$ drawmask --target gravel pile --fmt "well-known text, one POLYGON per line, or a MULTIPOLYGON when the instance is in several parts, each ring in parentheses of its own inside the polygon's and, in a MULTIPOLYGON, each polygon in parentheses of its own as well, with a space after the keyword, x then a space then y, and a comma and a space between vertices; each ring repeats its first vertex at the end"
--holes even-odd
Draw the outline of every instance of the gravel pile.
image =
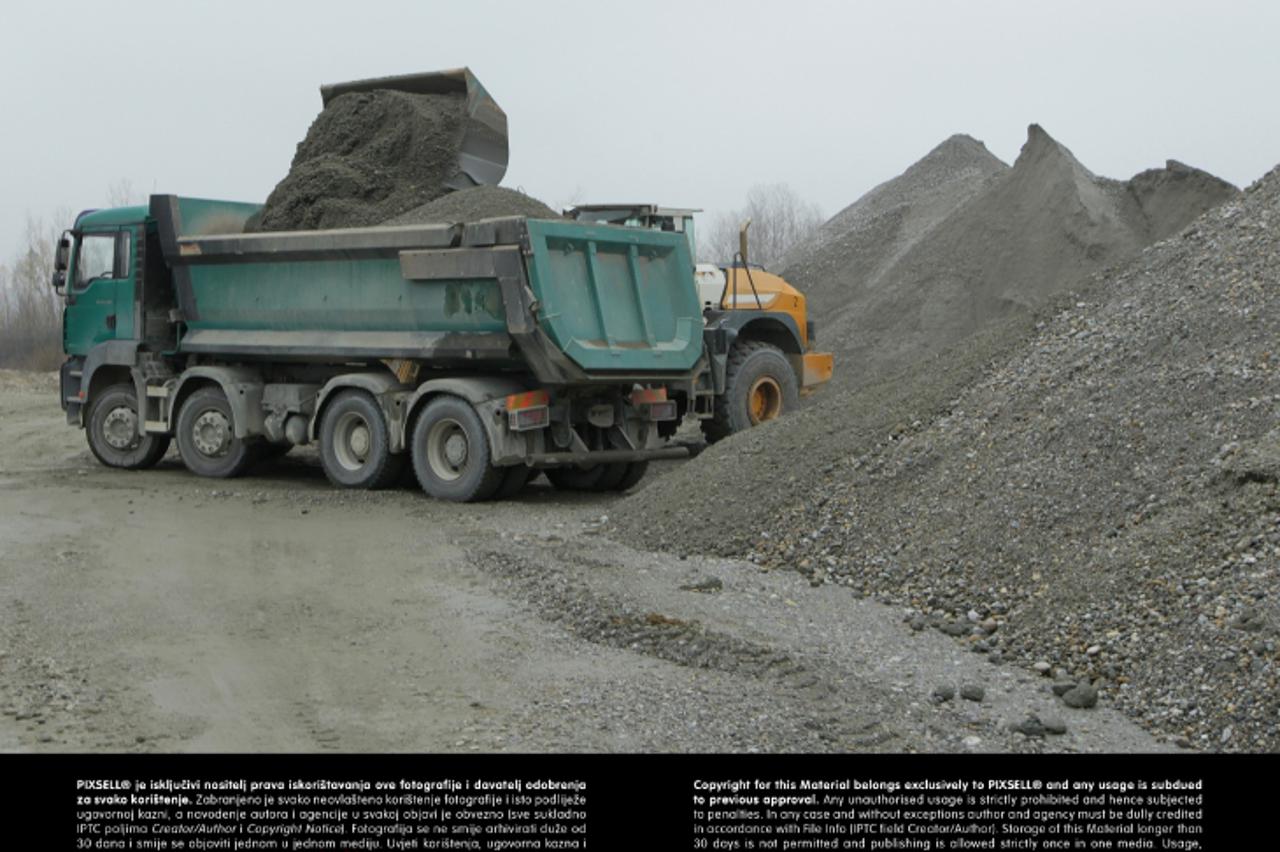
POLYGON ((803 289, 812 311, 823 319, 822 331, 848 323, 861 304, 872 295, 905 252, 984 187, 991 177, 1007 172, 1009 167, 986 149, 982 142, 958 133, 943 142, 897 177, 879 185, 827 221, 815 236, 793 249, 781 264, 783 276, 803 289))
POLYGON ((815 245, 799 250, 782 274, 812 297, 820 316, 819 341, 838 355, 837 383, 856 384, 887 375, 955 344, 992 321, 1036 308, 1090 274, 1132 256, 1152 242, 1171 235, 1206 210, 1236 194, 1233 186, 1175 161, 1122 182, 1095 176, 1037 124, 1030 126, 1027 141, 1012 169, 1006 167, 978 142, 965 136, 952 137, 897 179, 879 187, 827 224, 815 245))
POLYGON ((442 196, 448 191, 444 183, 458 173, 458 151, 463 137, 465 100, 461 95, 405 93, 386 89, 365 93, 349 93, 333 98, 318 116, 297 148, 289 174, 273 189, 259 217, 249 223, 249 230, 274 231, 322 229, 377 225, 442 196))
POLYGON ((497 186, 478 186, 453 192, 386 221, 381 224, 392 225, 469 222, 487 218, 509 216, 521 216, 533 218, 560 218, 558 213, 541 201, 516 190, 497 186))
MULTIPOLYGON (((911 618, 953 634, 977 650, 1039 669, 1064 692, 1085 683, 1149 727, 1186 746, 1223 750, 1280 749, 1280 494, 1280 292, 1280 172, 1278 168, 1248 190, 1122 265, 1086 280, 1061 309, 1004 322, 913 372, 858 390, 831 395, 806 411, 724 441, 689 464, 621 503, 613 514, 624 537, 672 549, 737 555, 905 606, 911 618)), ((1077 195, 1105 210, 1142 211, 1150 235, 1170 226, 1159 198, 1178 198, 1181 178, 1172 166, 1144 208, 1141 192, 1128 207, 1115 201, 1115 186, 1089 181, 1077 195)), ((1041 150, 1063 174, 1081 173, 1052 150, 1041 150)), ((1090 233, 1086 208, 1080 208, 1075 234, 1090 233)))

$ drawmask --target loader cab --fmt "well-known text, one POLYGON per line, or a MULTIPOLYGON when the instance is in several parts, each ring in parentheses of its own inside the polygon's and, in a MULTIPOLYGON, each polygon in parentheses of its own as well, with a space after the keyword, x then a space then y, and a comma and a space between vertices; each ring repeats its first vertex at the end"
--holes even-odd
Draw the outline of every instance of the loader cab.
POLYGON ((579 221, 594 222, 672 232, 683 233, 688 243, 691 257, 696 258, 697 254, 694 214, 703 211, 695 208, 670 208, 644 204, 601 204, 575 206, 565 211, 566 216, 579 221))

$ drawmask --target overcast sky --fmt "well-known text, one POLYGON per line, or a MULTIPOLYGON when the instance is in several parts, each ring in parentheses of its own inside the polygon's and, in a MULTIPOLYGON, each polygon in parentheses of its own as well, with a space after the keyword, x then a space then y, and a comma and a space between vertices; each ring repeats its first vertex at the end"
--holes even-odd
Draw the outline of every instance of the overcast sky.
POLYGON ((634 200, 720 211, 737 206, 754 183, 786 182, 829 215, 905 168, 953 132, 969 133, 1008 163, 1016 157, 1030 122, 1040 123, 1095 173, 1123 178, 1174 157, 1245 186, 1280 161, 1280 49, 1280 2, 994 2, 878 2, 595 0, 591 2, 449 0, 134 2, 4 0, 0 16, 0 153, 0 263, 19 248, 25 217, 105 205, 111 184, 128 180, 139 197, 153 192, 260 201, 286 172, 294 149, 320 107, 320 83, 469 65, 509 116, 511 155, 505 182, 552 203, 634 200))

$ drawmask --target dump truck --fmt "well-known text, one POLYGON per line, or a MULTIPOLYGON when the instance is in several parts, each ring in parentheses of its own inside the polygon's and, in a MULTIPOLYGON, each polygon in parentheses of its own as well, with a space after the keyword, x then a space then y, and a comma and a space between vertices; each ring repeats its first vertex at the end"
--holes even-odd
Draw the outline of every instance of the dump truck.
MULTIPOLYGON (((53 283, 65 298, 60 396, 68 423, 84 428, 91 451, 105 465, 133 470, 154 466, 175 441, 184 465, 203 476, 232 477, 294 446, 314 444, 328 480, 343 488, 389 487, 410 469, 428 495, 458 502, 510 497, 541 471, 559 488, 621 491, 640 481, 652 459, 687 455, 688 448, 671 441, 686 416, 715 421, 734 387, 734 358, 744 340, 767 340, 778 330, 765 324, 709 324, 700 302, 689 241, 680 233, 600 222, 510 217, 479 221, 289 232, 246 233, 261 205, 154 194, 146 205, 83 212, 58 242, 53 283)), ((506 168, 506 118, 468 70, 324 86, 323 98, 380 88, 467 93, 467 118, 458 163, 464 185, 497 184, 506 168)), ((804 370, 803 333, 793 319, 775 348, 804 370)))

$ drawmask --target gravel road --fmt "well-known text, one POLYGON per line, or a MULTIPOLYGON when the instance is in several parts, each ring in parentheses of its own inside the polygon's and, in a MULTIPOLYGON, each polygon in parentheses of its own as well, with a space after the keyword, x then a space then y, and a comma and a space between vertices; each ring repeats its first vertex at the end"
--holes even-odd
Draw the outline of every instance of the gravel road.
MULTIPOLYGON (((763 572, 751 563, 643 552, 606 539, 613 499, 555 492, 542 482, 511 503, 462 506, 432 501, 411 490, 367 494, 333 490, 312 455, 299 451, 232 482, 196 478, 171 455, 153 472, 109 471, 92 460, 77 429, 64 425, 52 377, 0 372, 0 750, 17 751, 1129 751, 1167 748, 1110 708, 1072 709, 1053 695, 1049 679, 972 654, 935 630, 914 631, 899 609, 818 588, 793 572, 763 572)), ((643 487, 662 488, 662 471, 643 487)))

